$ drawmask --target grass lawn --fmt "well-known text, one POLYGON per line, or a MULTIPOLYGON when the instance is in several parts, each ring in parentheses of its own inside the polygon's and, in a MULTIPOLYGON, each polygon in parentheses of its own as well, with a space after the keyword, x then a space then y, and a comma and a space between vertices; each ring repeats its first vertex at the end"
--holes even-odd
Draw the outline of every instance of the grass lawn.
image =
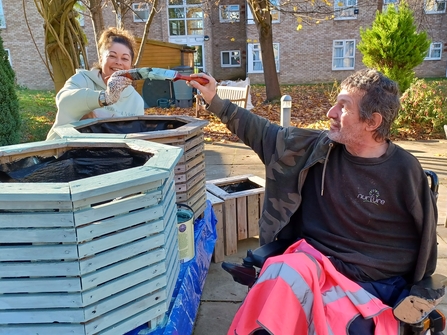
POLYGON ((20 111, 22 120, 21 135, 21 143, 45 140, 46 136, 54 121, 57 109, 55 103, 55 95, 54 91, 32 90, 22 88, 18 88, 16 91, 19 101, 20 111))

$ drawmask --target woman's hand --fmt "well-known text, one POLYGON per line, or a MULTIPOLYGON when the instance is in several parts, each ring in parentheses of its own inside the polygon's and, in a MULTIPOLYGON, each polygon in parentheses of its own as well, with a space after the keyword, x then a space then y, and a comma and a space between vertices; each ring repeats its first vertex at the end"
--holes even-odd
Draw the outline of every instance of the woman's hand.
POLYGON ((107 88, 105 92, 105 97, 107 105, 113 104, 117 102, 119 100, 121 93, 127 86, 132 85, 133 81, 125 76, 121 76, 116 74, 118 72, 115 72, 115 73, 111 75, 107 82, 107 88))
POLYGON ((206 103, 210 104, 212 100, 216 94, 216 89, 217 83, 215 79, 211 76, 204 73, 199 73, 197 74, 192 74, 190 75, 191 79, 191 81, 187 82, 187 84, 195 88, 199 91, 200 91, 200 94, 205 101, 206 103), (194 81, 194 77, 202 77, 208 79, 208 83, 204 85, 200 85, 197 81, 194 81))

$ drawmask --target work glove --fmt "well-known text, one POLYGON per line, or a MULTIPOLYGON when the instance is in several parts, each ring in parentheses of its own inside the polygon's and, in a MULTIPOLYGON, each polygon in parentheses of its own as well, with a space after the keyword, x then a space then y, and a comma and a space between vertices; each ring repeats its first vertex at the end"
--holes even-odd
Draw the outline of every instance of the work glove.
POLYGON ((105 92, 105 98, 106 102, 108 105, 116 103, 119 100, 121 93, 127 86, 132 85, 132 80, 126 77, 118 75, 116 75, 116 71, 115 73, 111 75, 107 83, 107 88, 105 92))

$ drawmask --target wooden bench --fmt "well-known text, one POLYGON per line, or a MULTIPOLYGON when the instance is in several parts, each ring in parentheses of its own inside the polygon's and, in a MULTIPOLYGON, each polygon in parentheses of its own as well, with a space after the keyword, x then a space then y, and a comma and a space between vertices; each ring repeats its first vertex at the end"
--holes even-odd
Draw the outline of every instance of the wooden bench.
MULTIPOLYGON (((246 108, 249 91, 250 86, 248 85, 244 87, 226 86, 217 86, 216 90, 217 95, 222 99, 228 99, 232 102, 243 108, 246 108)), ((199 117, 201 111, 206 111, 206 105, 204 101, 198 93, 196 96, 196 117, 199 117)))

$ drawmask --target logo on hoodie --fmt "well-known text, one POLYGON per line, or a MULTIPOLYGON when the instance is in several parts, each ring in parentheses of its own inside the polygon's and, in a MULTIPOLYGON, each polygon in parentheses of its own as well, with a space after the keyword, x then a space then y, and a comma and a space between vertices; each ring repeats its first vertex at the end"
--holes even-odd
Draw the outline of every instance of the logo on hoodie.
POLYGON ((371 204, 380 205, 384 205, 386 200, 380 199, 380 194, 378 190, 374 189, 372 189, 369 193, 369 195, 358 194, 357 198, 362 200, 364 202, 373 203, 371 204))

